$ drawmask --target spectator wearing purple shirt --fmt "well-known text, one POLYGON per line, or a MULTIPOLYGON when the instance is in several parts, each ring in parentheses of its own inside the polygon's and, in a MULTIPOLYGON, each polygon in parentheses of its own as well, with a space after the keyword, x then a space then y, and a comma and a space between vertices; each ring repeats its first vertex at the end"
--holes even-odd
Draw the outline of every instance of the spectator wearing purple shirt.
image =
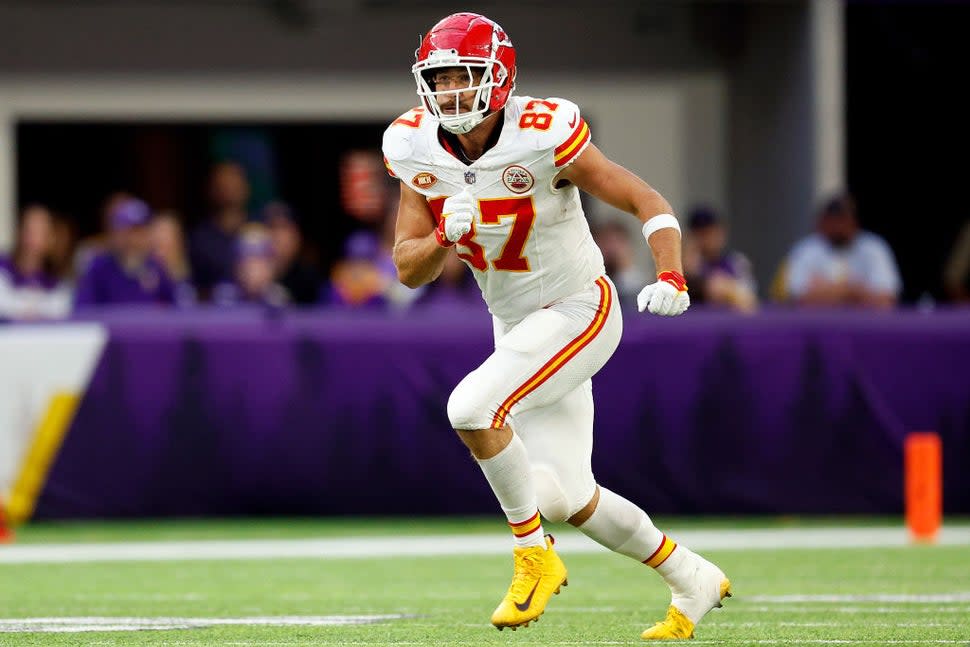
POLYGON ((161 264, 151 256, 151 242, 149 230, 150 210, 145 203, 137 199, 129 199, 116 205, 110 215, 110 250, 94 256, 78 281, 75 298, 76 307, 139 303, 150 304, 174 304, 175 292, 173 283, 161 264))
POLYGON ((709 304, 743 312, 753 312, 757 307, 756 285, 750 260, 742 253, 727 246, 727 229, 714 210, 707 207, 697 207, 688 214, 688 235, 685 244, 684 260, 685 274, 692 302, 709 304))
POLYGON ((354 308, 372 307, 383 308, 388 306, 387 292, 391 279, 380 267, 381 251, 380 244, 377 238, 372 232, 361 230, 351 235, 345 242, 344 256, 333 266, 328 282, 322 287, 320 303, 327 305, 354 308))
POLYGON ((237 240, 235 248, 235 280, 219 283, 212 289, 212 303, 219 306, 261 305, 271 308, 283 308, 291 303, 291 297, 285 288, 274 279, 275 255, 270 236, 262 224, 252 223, 243 228, 237 240))
POLYGON ((23 210, 15 248, 10 256, 0 256, 0 320, 55 319, 65 317, 70 311, 71 296, 69 286, 57 278, 52 271, 50 254, 53 241, 53 216, 45 206, 36 204, 27 207, 23 210))

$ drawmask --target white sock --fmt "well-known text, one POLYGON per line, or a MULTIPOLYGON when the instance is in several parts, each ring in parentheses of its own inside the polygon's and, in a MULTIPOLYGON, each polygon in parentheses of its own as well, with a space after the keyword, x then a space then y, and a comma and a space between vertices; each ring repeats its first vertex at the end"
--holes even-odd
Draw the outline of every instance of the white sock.
POLYGON ((655 568, 664 561, 676 545, 654 526, 648 515, 633 503, 599 485, 600 496, 598 504, 592 515, 578 528, 585 534, 607 548, 641 562, 647 563, 655 568))
MULTIPOLYGON (((677 550, 672 552, 668 558, 654 568, 661 575, 668 585, 673 586, 680 584, 681 568, 685 559, 692 553, 684 546, 673 544, 677 550)), ((668 539, 667 541, 673 542, 668 539)))
POLYGON ((517 547, 541 546, 546 547, 526 447, 517 435, 513 434, 510 443, 495 456, 478 462, 508 520, 517 547))

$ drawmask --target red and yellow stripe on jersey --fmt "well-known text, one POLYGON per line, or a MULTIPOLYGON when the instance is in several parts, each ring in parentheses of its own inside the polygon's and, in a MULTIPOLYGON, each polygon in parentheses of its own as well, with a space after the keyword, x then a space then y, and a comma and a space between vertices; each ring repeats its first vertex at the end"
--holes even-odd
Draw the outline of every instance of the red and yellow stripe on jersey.
POLYGON ((659 566, 667 559, 677 546, 676 542, 672 541, 664 535, 660 544, 660 545, 654 553, 642 562, 651 567, 655 568, 659 566))
POLYGON ((532 376, 512 393, 499 407, 492 420, 491 428, 500 428, 504 426, 507 417, 512 407, 543 384, 557 371, 591 342, 603 328, 609 314, 612 303, 612 294, 610 286, 605 278, 601 277, 595 281, 600 290, 600 298, 598 307, 592 321, 584 331, 558 352, 532 376))
POLYGON ((590 138, 590 131, 584 119, 580 118, 579 123, 567 140, 555 149, 554 163, 556 167, 561 167, 567 164, 581 151, 590 138))
POLYGON ((397 177, 391 167, 388 158, 385 156, 383 156, 383 162, 385 167, 387 171, 390 176, 395 178, 397 177))
POLYGON ((515 537, 521 538, 526 536, 537 530, 541 525, 541 519, 538 511, 531 517, 524 521, 515 523, 509 522, 509 525, 515 537))

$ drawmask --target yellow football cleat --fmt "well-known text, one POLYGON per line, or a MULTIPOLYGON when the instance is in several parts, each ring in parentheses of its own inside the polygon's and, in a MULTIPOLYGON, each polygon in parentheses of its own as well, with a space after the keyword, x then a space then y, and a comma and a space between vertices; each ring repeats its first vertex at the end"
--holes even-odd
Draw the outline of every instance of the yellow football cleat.
POLYGON ((500 630, 509 627, 514 630, 538 619, 552 595, 560 593, 560 586, 567 586, 567 571, 565 565, 554 550, 552 536, 546 536, 546 548, 538 547, 514 548, 514 573, 512 582, 504 598, 492 614, 491 623, 500 630))
POLYGON ((646 630, 641 634, 641 638, 645 640, 660 640, 683 639, 690 639, 694 638, 693 630, 695 624, 675 607, 671 605, 668 609, 666 617, 663 621, 658 622, 652 627, 646 630))
POLYGON ((640 638, 647 640, 689 639, 694 637, 694 627, 711 609, 722 607, 721 601, 727 597, 731 597, 731 583, 721 570, 713 564, 688 550, 683 549, 683 566, 676 575, 671 576, 672 602, 664 619, 642 633, 640 638))

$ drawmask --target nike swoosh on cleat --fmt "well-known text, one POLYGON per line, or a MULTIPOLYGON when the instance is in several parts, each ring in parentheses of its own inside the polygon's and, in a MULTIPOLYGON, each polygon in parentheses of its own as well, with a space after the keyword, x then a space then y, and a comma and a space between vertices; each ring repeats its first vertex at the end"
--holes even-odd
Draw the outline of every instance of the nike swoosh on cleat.
POLYGON ((541 581, 541 577, 536 583, 533 588, 529 595, 523 603, 515 603, 515 607, 520 611, 524 612, 530 607, 532 599, 540 581, 541 581))
POLYGON ((567 123, 568 127, 572 128, 573 127, 575 126, 577 119, 577 114, 574 114, 572 120, 567 123))

